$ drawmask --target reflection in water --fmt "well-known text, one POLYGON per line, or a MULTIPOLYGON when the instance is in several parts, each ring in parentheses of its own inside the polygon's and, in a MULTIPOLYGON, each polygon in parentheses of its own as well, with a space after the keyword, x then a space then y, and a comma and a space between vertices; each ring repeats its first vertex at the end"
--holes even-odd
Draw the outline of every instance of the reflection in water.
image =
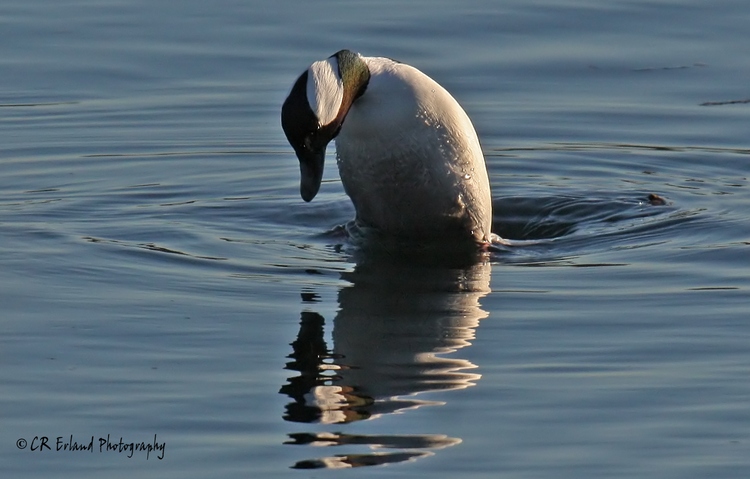
MULTIPOLYGON (((294 400, 286 406, 284 419, 292 422, 342 425, 429 405, 440 405, 445 403, 419 399, 417 395, 428 391, 460 389, 473 385, 481 376, 468 371, 477 367, 467 360, 443 356, 469 345, 479 321, 488 314, 480 308, 479 299, 489 292, 490 264, 483 261, 461 269, 435 265, 414 264, 370 258, 342 277, 352 284, 340 290, 338 299, 340 309, 333 322, 332 347, 325 342, 325 319, 315 311, 302 311, 299 335, 292 345, 293 351, 285 368, 298 372, 279 391, 294 400)), ((458 444, 462 440, 441 435, 355 435, 338 432, 322 433, 292 433, 286 444, 325 446, 369 446, 366 454, 346 454, 298 462, 294 468, 341 468, 409 461, 432 455, 427 449, 434 450, 458 444), (398 449, 393 452, 372 452, 372 449, 398 449)), ((303 300, 315 297, 305 291, 303 300)))

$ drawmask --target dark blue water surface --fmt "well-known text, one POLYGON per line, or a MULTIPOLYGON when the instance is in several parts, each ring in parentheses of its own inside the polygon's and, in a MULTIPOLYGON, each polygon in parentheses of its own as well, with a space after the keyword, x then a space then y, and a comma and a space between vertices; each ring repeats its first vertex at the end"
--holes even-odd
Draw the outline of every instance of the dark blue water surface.
POLYGON ((6 477, 338 477, 329 469, 359 467, 354 477, 745 478, 750 470, 750 237, 748 173, 750 169, 750 5, 745 1, 614 1, 318 2, 8 1, 0 5, 0 422, 0 469, 6 477), (279 127, 279 108, 293 81, 312 62, 345 48, 413 63, 448 88, 470 114, 482 140, 493 187, 496 231, 513 242, 469 264, 430 257, 417 248, 396 256, 357 251, 332 230, 354 216, 330 156, 320 195, 309 205, 298 197, 298 164, 279 127))

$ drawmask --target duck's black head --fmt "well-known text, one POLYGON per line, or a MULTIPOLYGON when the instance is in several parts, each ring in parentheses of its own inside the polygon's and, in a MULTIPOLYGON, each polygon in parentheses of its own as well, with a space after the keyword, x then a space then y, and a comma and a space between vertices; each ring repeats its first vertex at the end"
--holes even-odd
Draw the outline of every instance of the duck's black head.
POLYGON ((341 50, 327 59, 313 63, 295 82, 282 107, 281 114, 281 124, 287 138, 299 159, 301 176, 300 192, 303 199, 308 202, 313 199, 319 190, 322 178, 326 146, 338 133, 353 102, 365 92, 370 76, 369 69, 361 56, 348 50, 341 50))

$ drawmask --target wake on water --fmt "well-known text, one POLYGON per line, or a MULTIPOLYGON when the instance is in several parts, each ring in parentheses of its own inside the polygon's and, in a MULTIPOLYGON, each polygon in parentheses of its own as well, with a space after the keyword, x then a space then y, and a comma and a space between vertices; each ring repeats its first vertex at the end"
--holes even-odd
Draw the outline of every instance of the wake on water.
POLYGON ((640 238, 656 233, 664 226, 684 220, 689 217, 665 199, 655 194, 639 194, 632 197, 614 197, 603 194, 583 196, 519 197, 501 197, 493 200, 493 243, 486 250, 466 249, 447 244, 440 237, 433 242, 390 240, 376 235, 352 221, 336 227, 321 236, 326 239, 336 241, 336 249, 353 255, 361 260, 363 255, 374 255, 381 259, 402 260, 406 259, 433 262, 447 261, 451 264, 481 260, 505 262, 538 261, 542 258, 575 251, 579 254, 601 250, 602 245, 612 246, 638 242, 640 238))

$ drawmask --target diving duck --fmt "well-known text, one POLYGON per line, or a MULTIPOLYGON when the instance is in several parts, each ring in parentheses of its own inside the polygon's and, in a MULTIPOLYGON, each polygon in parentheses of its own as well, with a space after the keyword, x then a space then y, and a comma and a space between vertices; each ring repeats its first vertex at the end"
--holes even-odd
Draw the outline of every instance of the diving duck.
POLYGON ((282 128, 299 161, 301 176, 300 192, 303 200, 310 202, 319 191, 323 172, 326 146, 335 139, 337 163, 344 189, 355 207, 357 224, 398 238, 415 239, 426 237, 470 241, 480 244, 491 243, 492 203, 488 174, 477 134, 466 112, 442 86, 414 67, 384 57, 366 57, 348 50, 341 50, 328 58, 315 62, 299 76, 282 106, 281 117, 282 128))

